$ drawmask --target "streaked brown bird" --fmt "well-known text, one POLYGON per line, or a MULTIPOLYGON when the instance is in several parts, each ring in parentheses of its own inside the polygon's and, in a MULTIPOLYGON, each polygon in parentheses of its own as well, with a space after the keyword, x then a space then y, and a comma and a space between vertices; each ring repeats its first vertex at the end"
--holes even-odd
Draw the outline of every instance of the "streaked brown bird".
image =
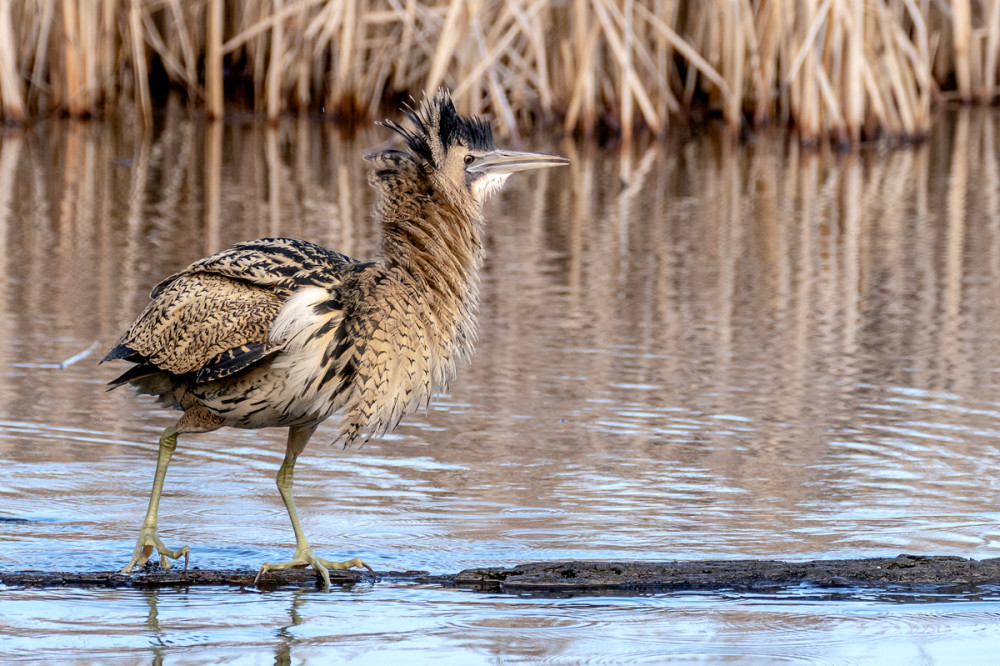
POLYGON ((314 555, 297 518, 292 492, 294 464, 319 424, 334 414, 340 418, 336 439, 345 446, 384 433, 447 387, 458 362, 470 358, 476 334, 479 275, 483 254, 483 204, 516 171, 567 164, 565 157, 496 149, 488 122, 458 115, 447 91, 440 91, 408 114, 410 129, 390 121, 380 123, 402 136, 405 148, 364 156, 370 164, 368 180, 377 193, 373 213, 381 233, 376 255, 360 261, 303 240, 271 238, 245 242, 194 263, 154 286, 147 306, 102 361, 121 359, 135 364, 109 384, 113 388, 127 383, 184 414, 162 433, 149 506, 132 556, 122 573, 144 564, 155 550, 164 569, 183 554, 186 568, 189 548, 167 549, 158 533, 158 508, 165 475, 179 435, 208 432, 225 426, 251 429, 278 426, 289 427, 285 456, 277 474, 277 487, 289 514, 296 540, 295 554, 287 562, 262 564, 258 578, 269 570, 312 566, 329 588, 329 569, 367 566, 358 558, 336 563, 314 555))

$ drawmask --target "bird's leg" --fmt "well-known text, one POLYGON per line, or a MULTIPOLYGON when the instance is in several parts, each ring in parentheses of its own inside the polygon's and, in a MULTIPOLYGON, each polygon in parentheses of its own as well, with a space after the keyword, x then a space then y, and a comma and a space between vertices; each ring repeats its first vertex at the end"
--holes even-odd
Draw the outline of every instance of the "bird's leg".
POLYGON ((176 550, 168 549, 162 542, 158 534, 157 526, 158 508, 168 464, 176 447, 178 434, 175 426, 171 426, 164 431, 160 438, 157 465, 147 511, 131 560, 120 572, 124 574, 130 573, 134 567, 144 565, 155 549, 160 557, 160 564, 163 569, 171 568, 170 558, 178 559, 182 554, 185 558, 185 571, 188 565, 189 549, 186 545, 176 550))
POLYGON ((294 466, 298 456, 304 449, 317 425, 302 427, 290 427, 285 456, 277 474, 276 480, 278 489, 290 517, 296 540, 296 548, 292 560, 280 563, 264 563, 255 578, 255 584, 268 570, 281 570, 310 566, 320 574, 324 583, 324 589, 329 589, 330 583, 328 569, 340 570, 352 567, 364 567, 374 574, 373 570, 358 557, 342 562, 330 561, 314 555, 306 539, 297 515, 292 494, 294 466))

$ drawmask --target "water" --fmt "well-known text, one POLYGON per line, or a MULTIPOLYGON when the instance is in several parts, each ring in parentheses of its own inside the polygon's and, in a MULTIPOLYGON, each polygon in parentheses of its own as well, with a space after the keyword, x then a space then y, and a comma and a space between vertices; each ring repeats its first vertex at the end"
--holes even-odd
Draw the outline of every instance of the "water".
MULTIPOLYGON (((762 137, 742 148, 708 136, 617 151, 533 140, 523 147, 569 155, 571 167, 515 175, 489 207, 480 344, 449 393, 385 438, 349 452, 328 445, 334 428, 321 427, 296 468, 296 499, 305 530, 318 554, 331 558, 362 557, 375 568, 453 573, 465 567, 560 559, 830 558, 919 554, 1000 557, 1000 162, 1000 115, 965 112, 942 120, 927 145, 907 151, 803 152, 781 137, 762 137)), ((0 138, 0 569, 107 570, 125 565, 146 507, 158 434, 176 416, 124 391, 103 392, 120 368, 94 365, 143 305, 151 285, 193 260, 244 239, 277 234, 306 238, 361 257, 374 247, 362 154, 389 140, 377 129, 345 140, 333 125, 289 120, 274 131, 252 122, 213 126, 172 114, 146 134, 128 123, 50 122, 0 138)), ((521 598, 390 583, 322 593, 307 591, 0 590, 0 660, 283 663, 327 659, 365 663, 414 662, 992 663, 1000 646, 1000 605, 979 598, 721 594, 521 598)), ((190 545, 193 567, 253 567, 291 555, 291 529, 272 480, 283 453, 283 431, 224 431, 182 438, 167 478, 159 528, 168 546, 190 545)))

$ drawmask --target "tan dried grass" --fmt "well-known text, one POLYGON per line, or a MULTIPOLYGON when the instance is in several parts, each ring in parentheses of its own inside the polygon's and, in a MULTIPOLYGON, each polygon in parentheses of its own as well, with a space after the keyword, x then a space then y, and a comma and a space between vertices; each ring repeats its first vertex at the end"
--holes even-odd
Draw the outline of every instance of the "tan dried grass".
POLYGON ((697 3, 666 0, 346 0, 13 0, 0 4, 0 112, 7 123, 56 110, 82 117, 131 100, 143 118, 151 118, 155 101, 164 99, 163 81, 215 118, 241 99, 225 99, 225 76, 234 76, 232 89, 249 90, 255 107, 272 119, 287 111, 321 110, 346 119, 377 116, 412 92, 449 86, 463 112, 493 113, 503 135, 552 124, 591 135, 604 129, 627 140, 638 126, 659 134, 691 113, 719 115, 734 134, 776 120, 793 124, 807 143, 830 137, 847 143, 880 133, 916 138, 926 133, 942 87, 962 100, 994 101, 1000 80, 1000 0, 929 2, 910 0, 708 0, 697 3))

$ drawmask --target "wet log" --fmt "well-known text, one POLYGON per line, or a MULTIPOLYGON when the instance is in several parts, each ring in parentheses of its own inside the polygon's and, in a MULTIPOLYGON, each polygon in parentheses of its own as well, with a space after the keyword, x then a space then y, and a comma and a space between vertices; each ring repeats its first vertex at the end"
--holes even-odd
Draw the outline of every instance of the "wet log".
MULTIPOLYGON (((255 584, 257 570, 231 569, 215 569, 209 570, 172 568, 165 571, 157 565, 129 574, 122 574, 116 571, 88 572, 43 571, 35 570, 0 572, 0 584, 11 586, 30 587, 136 588, 141 589, 190 587, 199 586, 229 586, 267 590, 290 586, 319 585, 320 579, 313 569, 294 569, 282 571, 269 571, 255 584)), ((353 570, 329 571, 331 586, 353 586, 364 578, 363 573, 353 570)))
POLYGON ((714 591, 724 590, 777 592, 795 587, 872 589, 888 591, 940 591, 963 592, 1000 591, 1000 558, 979 561, 957 557, 901 555, 895 558, 879 558, 793 562, 770 560, 711 560, 656 562, 592 562, 584 561, 531 563, 508 568, 471 569, 461 572, 453 579, 452 584, 475 589, 513 593, 558 593, 584 591, 650 592, 695 590, 714 591))
MULTIPOLYGON (((329 571, 332 586, 348 588, 359 583, 396 582, 466 588, 471 590, 525 594, 645 593, 692 590, 779 593, 793 589, 812 588, 818 590, 955 593, 960 594, 1000 594, 1000 558, 977 560, 946 556, 901 555, 894 558, 879 558, 789 562, 773 560, 709 560, 654 562, 563 561, 530 563, 508 567, 472 568, 453 574, 432 575, 421 571, 390 571, 371 573, 353 570, 329 571)), ((267 572, 255 586, 255 570, 231 570, 173 569, 165 571, 154 565, 129 575, 107 572, 0 571, 0 585, 20 587, 157 588, 207 586, 228 586, 268 590, 286 587, 320 586, 318 576, 310 568, 267 572)))

